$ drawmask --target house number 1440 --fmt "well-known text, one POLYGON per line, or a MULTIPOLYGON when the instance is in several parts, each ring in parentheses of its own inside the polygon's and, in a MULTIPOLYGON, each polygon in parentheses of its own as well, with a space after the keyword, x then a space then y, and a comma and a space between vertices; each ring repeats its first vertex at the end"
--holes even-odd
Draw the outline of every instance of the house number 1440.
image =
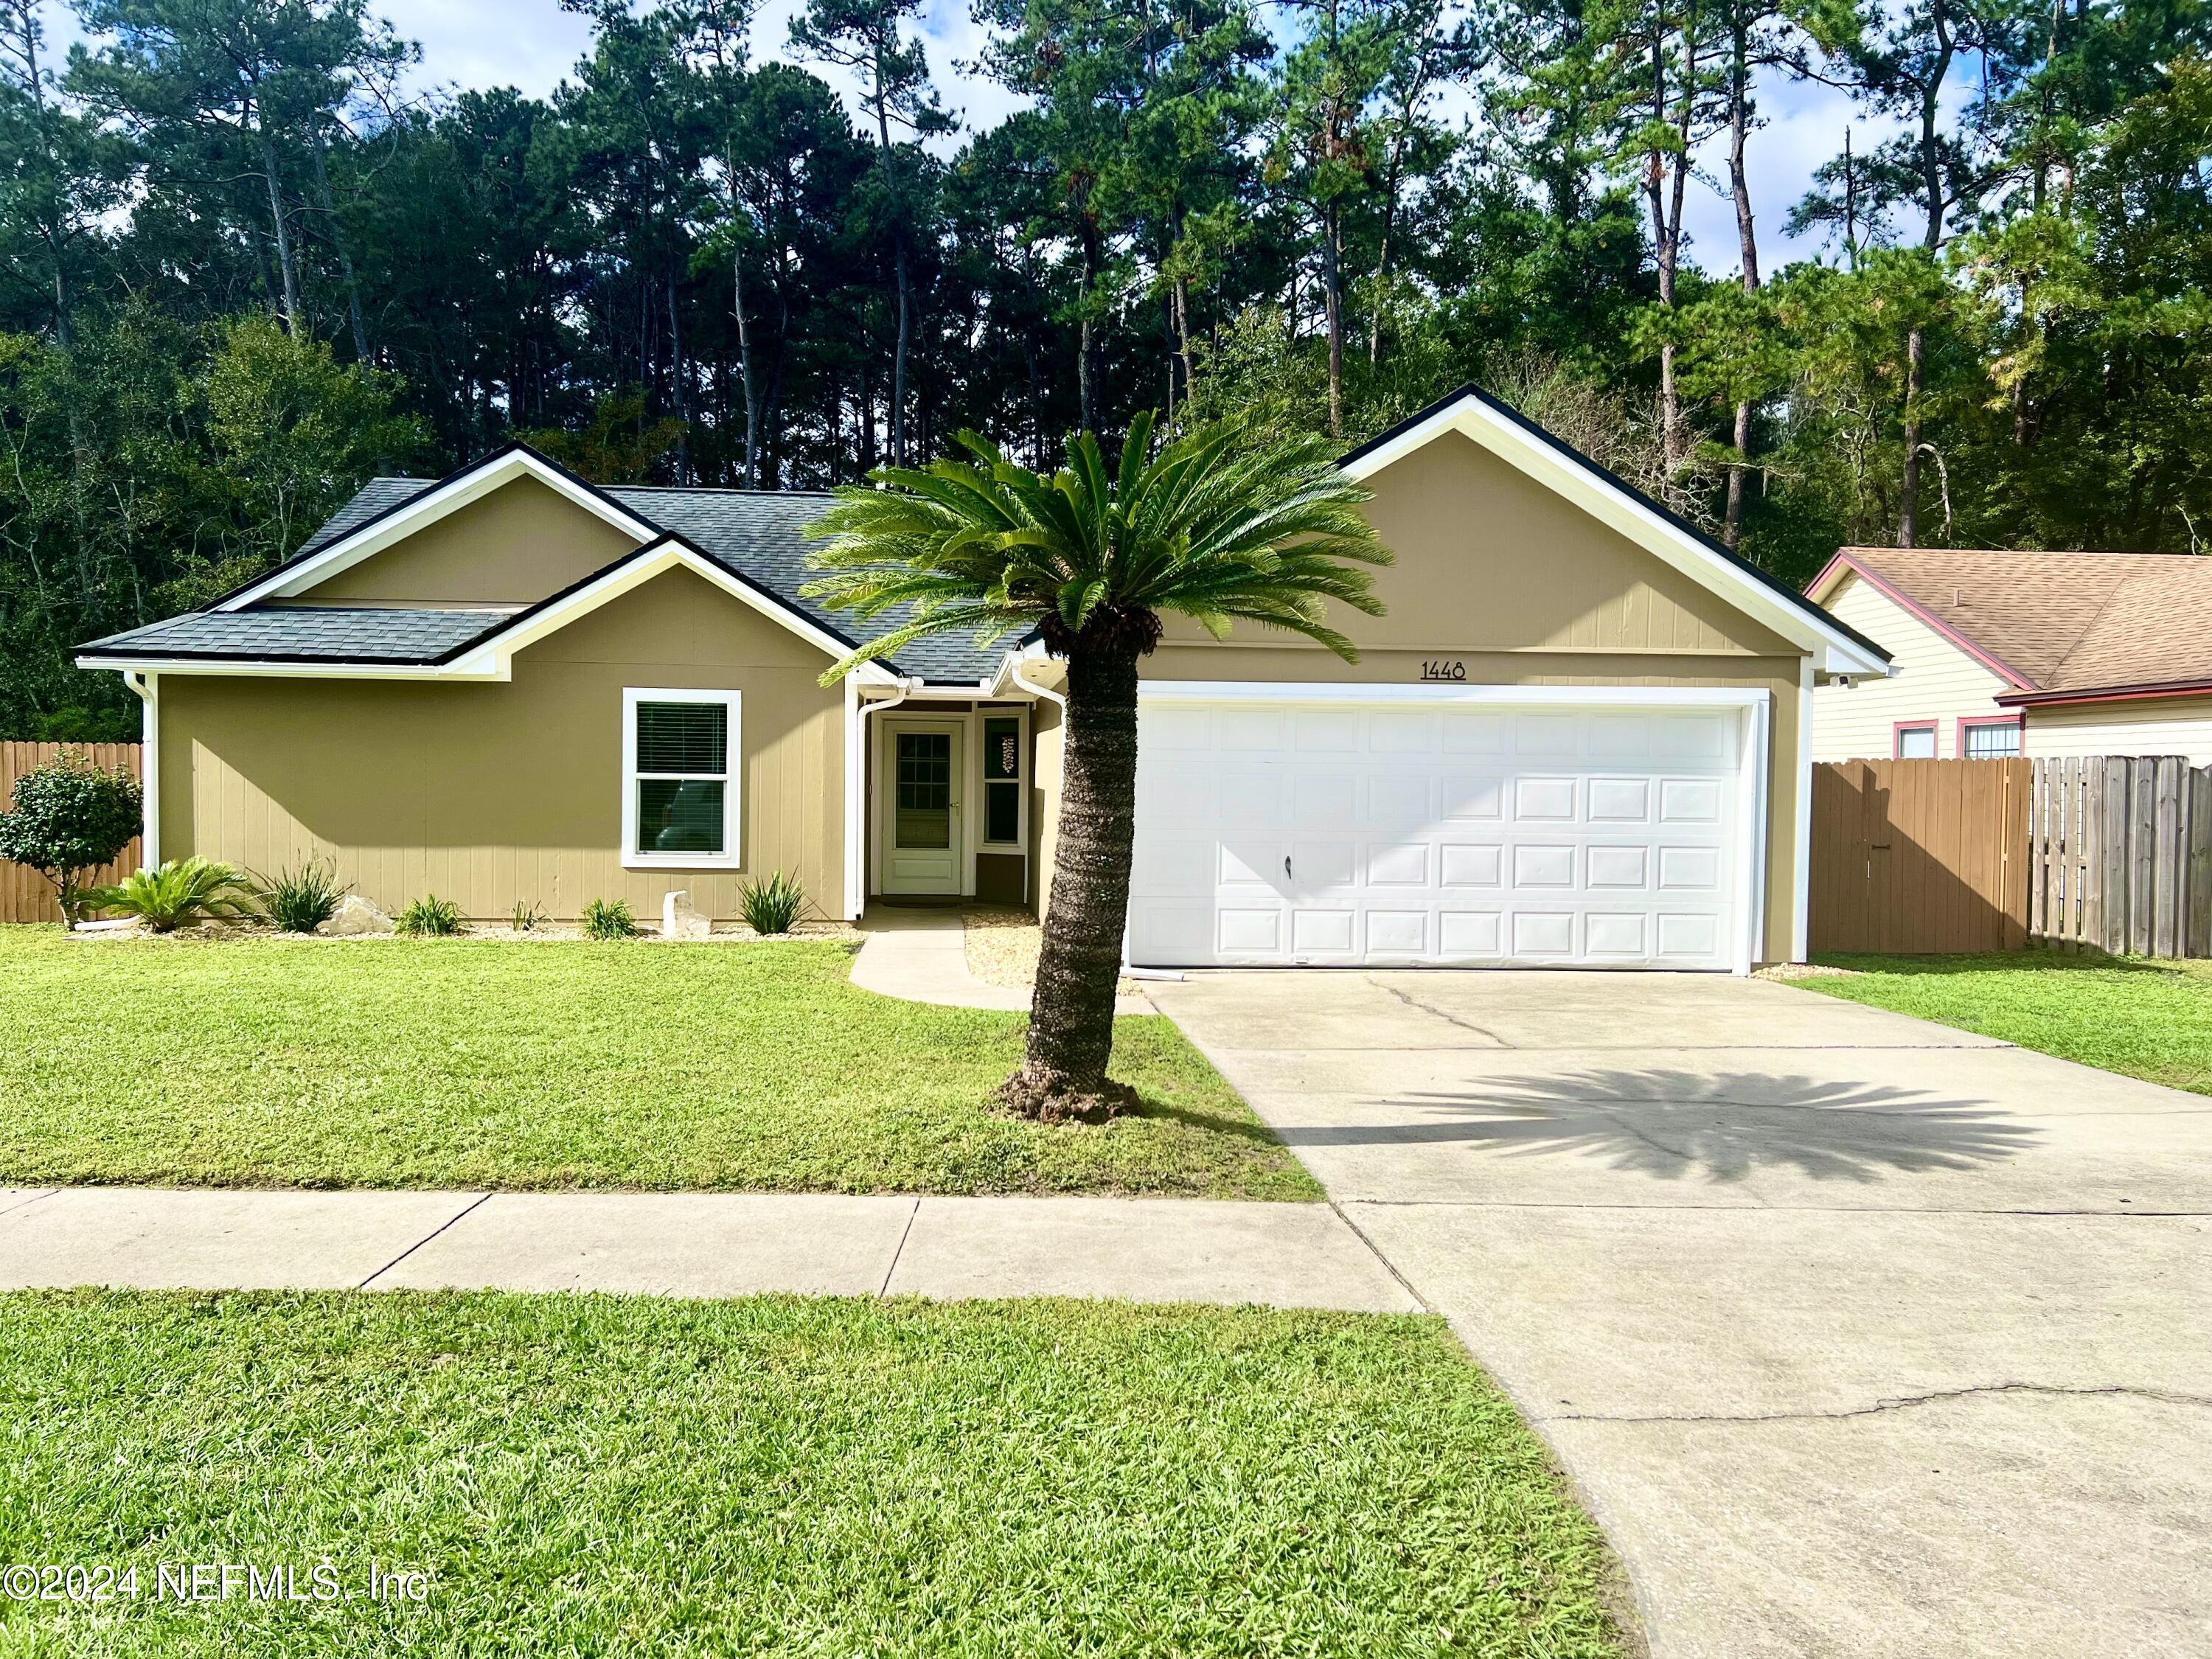
POLYGON ((1457 659, 1449 660, 1424 660, 1421 665, 1420 678, 1425 681, 1462 682, 1468 678, 1464 662, 1457 659))

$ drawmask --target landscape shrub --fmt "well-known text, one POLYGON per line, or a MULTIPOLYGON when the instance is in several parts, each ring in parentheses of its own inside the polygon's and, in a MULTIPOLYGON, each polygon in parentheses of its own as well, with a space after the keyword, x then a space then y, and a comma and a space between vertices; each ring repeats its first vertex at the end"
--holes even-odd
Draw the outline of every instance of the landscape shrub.
POLYGON ((89 890, 82 894, 83 906, 137 917, 155 933, 167 933, 185 923, 208 918, 250 916, 256 914, 256 890, 246 875, 231 865, 197 856, 169 861, 151 871, 142 869, 113 885, 89 890))
POLYGON ((295 870, 287 869, 265 882, 263 891, 263 908, 280 929, 287 933, 312 933, 334 914, 350 888, 337 880, 333 861, 310 860, 295 870))
POLYGON ((66 750, 17 778, 12 790, 13 811, 0 816, 0 857, 35 870, 53 885, 65 922, 74 927, 86 908, 83 883, 90 872, 112 861, 140 831, 143 794, 139 781, 125 769, 100 769, 79 751, 66 750))
POLYGON ((625 900, 593 899, 585 908, 582 917, 584 930, 589 938, 604 940, 634 938, 639 931, 634 914, 625 900))
POLYGON ((462 920, 457 902, 428 894, 407 904, 396 920, 396 930, 400 934, 416 937, 449 937, 459 933, 462 920))
POLYGON ((739 908, 745 922, 757 933, 764 935, 788 934, 804 908, 805 898, 802 886, 779 869, 763 881, 747 881, 740 886, 739 908))

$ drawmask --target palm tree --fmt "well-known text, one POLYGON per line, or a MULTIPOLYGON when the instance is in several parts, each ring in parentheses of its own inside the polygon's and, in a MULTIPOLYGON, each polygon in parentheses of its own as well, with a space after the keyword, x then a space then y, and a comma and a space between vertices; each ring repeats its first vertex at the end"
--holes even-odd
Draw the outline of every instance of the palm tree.
POLYGON ((1031 633, 1066 665, 1062 793, 1057 847, 1024 1063, 999 1092, 1008 1109, 1048 1121, 1105 1118, 1133 1103, 1133 1092, 1106 1078, 1130 881, 1138 752, 1138 662, 1161 638, 1163 612, 1190 617, 1218 638, 1240 617, 1304 635, 1355 661, 1355 647, 1325 620, 1325 599, 1379 616, 1366 566, 1391 558, 1357 507, 1370 495, 1339 471, 1329 443, 1317 436, 1258 443, 1223 425, 1194 431, 1153 452, 1152 416, 1134 420, 1113 471, 1092 433, 1073 441, 1066 469, 1048 476, 1008 461, 990 441, 965 432, 957 440, 974 460, 939 459, 924 469, 880 469, 871 484, 847 485, 809 532, 827 541, 811 562, 828 574, 805 592, 865 620, 900 606, 906 620, 831 667, 825 684, 926 635, 966 628, 986 641, 1031 633))

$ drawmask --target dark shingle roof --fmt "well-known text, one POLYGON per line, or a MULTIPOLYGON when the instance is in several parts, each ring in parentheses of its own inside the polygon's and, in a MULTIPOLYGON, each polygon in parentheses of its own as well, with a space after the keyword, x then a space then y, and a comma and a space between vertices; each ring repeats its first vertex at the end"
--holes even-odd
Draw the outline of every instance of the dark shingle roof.
POLYGON ((194 612, 100 640, 78 648, 88 654, 208 658, 310 662, 428 663, 506 623, 507 613, 471 610, 267 607, 232 612, 194 612))
MULTIPOLYGON (((714 562, 763 587, 810 620, 855 643, 879 637, 901 624, 908 612, 890 611, 866 624, 799 596, 811 574, 805 562, 814 545, 803 532, 833 499, 825 493, 617 486, 604 492, 633 514, 691 544, 714 562)), ((256 610, 228 613, 197 613, 80 647, 105 653, 193 654, 262 659, 296 655, 313 660, 428 661, 488 629, 483 612, 256 610), (468 634, 455 635, 456 617, 475 622, 468 634), (263 617, 287 619, 238 629, 233 625, 263 617), (305 647, 278 646, 274 641, 311 638, 305 647), (434 636, 444 642, 432 649, 421 643, 434 636)), ((1012 642, 981 647, 965 632, 916 641, 887 665, 928 681, 970 684, 990 675, 1012 642)), ((435 486, 434 480, 379 477, 369 482, 302 545, 293 562, 311 556, 376 516, 435 486)))

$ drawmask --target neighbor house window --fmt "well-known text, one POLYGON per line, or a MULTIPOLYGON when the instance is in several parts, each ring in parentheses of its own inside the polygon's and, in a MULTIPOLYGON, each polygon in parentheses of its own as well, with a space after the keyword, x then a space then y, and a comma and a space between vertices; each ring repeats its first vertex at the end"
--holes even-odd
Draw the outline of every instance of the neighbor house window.
POLYGON ((1899 723, 1894 730, 1894 757, 1900 759, 1936 758, 1937 726, 1933 722, 1923 723, 1899 723))
POLYGON ((740 698, 738 692, 632 689, 625 691, 623 832, 625 863, 640 866, 735 866, 738 862, 738 781, 740 698))
POLYGON ((1972 759, 2015 757, 2022 753, 2022 732, 2020 721, 2014 717, 2002 717, 1960 720, 1959 732, 1959 751, 1962 757, 1972 759))
POLYGON ((983 720, 982 774, 984 797, 984 845, 999 847, 1018 847, 1024 844, 1024 733, 1022 719, 1014 715, 987 715, 983 720))

